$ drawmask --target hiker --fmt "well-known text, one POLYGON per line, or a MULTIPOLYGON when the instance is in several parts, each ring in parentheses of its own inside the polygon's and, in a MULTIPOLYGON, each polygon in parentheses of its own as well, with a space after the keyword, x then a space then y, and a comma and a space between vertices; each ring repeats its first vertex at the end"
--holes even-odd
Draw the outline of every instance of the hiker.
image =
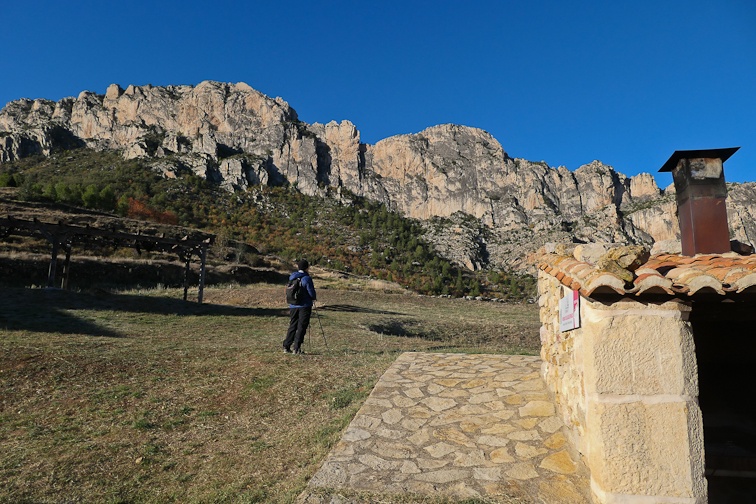
POLYGON ((299 278, 299 286, 296 299, 291 299, 289 289, 287 286, 287 301, 289 302, 290 314, 290 322, 286 336, 283 342, 284 353, 304 354, 301 348, 310 320, 314 303, 316 299, 316 291, 312 279, 308 273, 309 267, 308 261, 303 259, 297 262, 298 271, 293 272, 289 278, 289 285, 299 278))

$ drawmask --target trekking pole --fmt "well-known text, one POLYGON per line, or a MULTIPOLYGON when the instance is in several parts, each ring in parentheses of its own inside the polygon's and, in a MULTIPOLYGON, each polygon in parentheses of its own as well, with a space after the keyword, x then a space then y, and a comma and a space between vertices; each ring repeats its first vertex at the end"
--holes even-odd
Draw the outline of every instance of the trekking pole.
POLYGON ((313 303, 313 310, 316 314, 324 341, 327 350, 328 348, 326 337, 323 328, 321 320, 318 312, 315 308, 315 306, 313 303))

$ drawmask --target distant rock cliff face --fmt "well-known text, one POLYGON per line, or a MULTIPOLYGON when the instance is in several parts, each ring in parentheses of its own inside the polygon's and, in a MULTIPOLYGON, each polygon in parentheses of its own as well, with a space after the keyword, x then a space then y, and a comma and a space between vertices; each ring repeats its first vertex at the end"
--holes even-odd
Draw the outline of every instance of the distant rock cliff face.
MULTIPOLYGON (((299 121, 296 113, 282 98, 271 99, 243 83, 231 84, 206 81, 196 86, 129 86, 125 90, 114 84, 102 96, 85 90, 77 97, 58 101, 21 99, 10 103, 0 112, 0 163, 35 154, 48 155, 57 148, 119 149, 126 158, 145 157, 168 178, 188 169, 231 190, 242 190, 255 185, 293 184, 307 195, 324 195, 329 186, 385 203, 389 208, 425 222, 426 236, 444 255, 470 268, 492 267, 525 268, 527 255, 546 241, 620 242, 649 244, 676 239, 678 232, 673 190, 661 191, 649 173, 628 178, 596 160, 573 171, 509 157, 495 137, 479 129, 455 125, 434 126, 416 134, 393 136, 370 146, 361 142, 358 129, 349 121, 309 125, 299 121)), ((752 184, 732 185, 728 202, 733 237, 750 244, 756 235, 756 187, 752 184)))

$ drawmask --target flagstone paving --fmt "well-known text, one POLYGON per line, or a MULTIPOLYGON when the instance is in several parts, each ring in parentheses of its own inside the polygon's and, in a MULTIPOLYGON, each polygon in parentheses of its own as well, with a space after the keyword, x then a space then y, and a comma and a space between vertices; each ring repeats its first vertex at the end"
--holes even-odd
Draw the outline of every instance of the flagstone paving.
POLYGON ((428 495, 462 499, 482 499, 495 502, 516 502, 586 504, 591 503, 587 470, 572 452, 540 375, 541 358, 528 356, 407 353, 401 355, 383 375, 360 410, 299 499, 300 503, 312 504, 369 502, 365 495, 428 495))

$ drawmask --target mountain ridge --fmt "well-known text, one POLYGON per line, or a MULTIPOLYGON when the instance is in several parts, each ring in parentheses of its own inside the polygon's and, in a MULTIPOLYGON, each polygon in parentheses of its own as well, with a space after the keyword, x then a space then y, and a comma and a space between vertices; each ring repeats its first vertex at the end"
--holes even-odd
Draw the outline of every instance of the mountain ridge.
MULTIPOLYGON (((0 163, 35 154, 49 155, 57 149, 76 147, 119 150, 125 158, 145 158, 167 178, 188 170, 234 192, 258 185, 292 185, 309 196, 324 196, 333 190, 347 201, 349 193, 386 204, 388 208, 424 222, 426 238, 449 258, 471 269, 492 268, 526 269, 528 255, 548 241, 641 243, 649 246, 674 240, 679 233, 672 187, 662 191, 649 173, 628 177, 597 160, 573 170, 510 157, 498 140, 482 129, 452 124, 435 125, 417 133, 391 136, 372 145, 361 142, 359 129, 349 121, 308 124, 300 121, 295 110, 283 98, 271 98, 245 84, 205 81, 195 86, 109 86, 104 95, 88 91, 58 101, 21 99, 11 102, 0 111, 0 163)), ((756 184, 732 184, 728 203, 732 237, 747 243, 756 235, 756 184)))

